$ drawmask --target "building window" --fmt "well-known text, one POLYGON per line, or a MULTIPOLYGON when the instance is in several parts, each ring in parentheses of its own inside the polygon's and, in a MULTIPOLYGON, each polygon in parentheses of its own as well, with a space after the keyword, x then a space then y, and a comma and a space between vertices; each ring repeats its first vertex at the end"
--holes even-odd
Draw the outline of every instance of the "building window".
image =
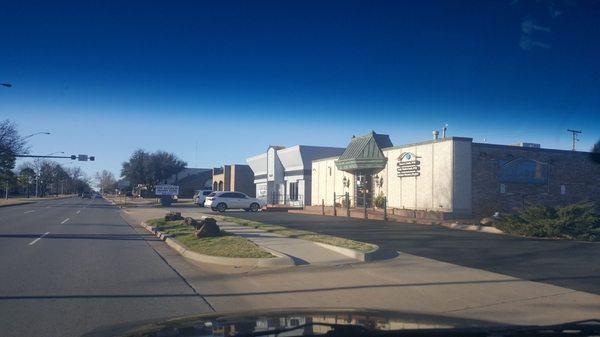
POLYGON ((561 195, 565 195, 566 193, 566 185, 562 184, 560 186, 560 193, 561 195))
POLYGON ((505 194, 506 192, 506 185, 503 183, 501 183, 500 186, 500 192, 501 194, 505 194))
POLYGON ((504 161, 500 161, 500 182, 505 183, 532 184, 546 184, 548 180, 548 164, 529 159, 523 158, 518 158, 512 160, 504 161))
POLYGON ((290 182, 289 187, 289 197, 290 201, 297 201, 298 199, 298 182, 290 182))

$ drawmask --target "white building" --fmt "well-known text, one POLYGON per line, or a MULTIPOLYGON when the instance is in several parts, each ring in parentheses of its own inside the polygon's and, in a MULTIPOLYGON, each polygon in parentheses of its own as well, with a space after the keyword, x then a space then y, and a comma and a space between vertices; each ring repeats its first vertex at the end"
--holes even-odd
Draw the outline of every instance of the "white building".
POLYGON ((248 158, 247 162, 254 174, 254 182, 256 189, 256 197, 266 199, 269 204, 286 204, 294 206, 310 205, 312 180, 312 160, 342 155, 344 148, 297 145, 287 148, 280 146, 269 146, 267 152, 248 158))

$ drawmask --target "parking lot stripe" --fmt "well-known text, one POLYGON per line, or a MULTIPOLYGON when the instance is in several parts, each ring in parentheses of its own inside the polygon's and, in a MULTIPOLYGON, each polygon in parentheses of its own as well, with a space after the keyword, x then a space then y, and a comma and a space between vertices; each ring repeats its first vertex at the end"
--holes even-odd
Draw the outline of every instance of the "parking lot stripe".
POLYGON ((29 243, 30 246, 33 245, 45 236, 49 234, 51 232, 47 232, 45 233, 38 238, 29 243))

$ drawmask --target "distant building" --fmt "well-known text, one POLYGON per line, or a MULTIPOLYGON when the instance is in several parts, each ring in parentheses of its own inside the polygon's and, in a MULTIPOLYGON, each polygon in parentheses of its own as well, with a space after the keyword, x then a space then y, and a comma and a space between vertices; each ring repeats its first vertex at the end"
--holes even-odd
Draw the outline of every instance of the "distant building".
POLYGON ((235 191, 242 192, 253 197, 255 196, 254 175, 249 165, 232 164, 234 165, 227 165, 217 168, 213 168, 212 173, 212 190, 217 191, 235 191))
POLYGON ((212 170, 205 168, 185 168, 185 169, 166 180, 166 184, 179 185, 179 197, 192 197, 196 190, 205 189, 211 189, 212 185, 212 170))
POLYGON ((394 214, 426 217, 434 213, 443 218, 479 217, 492 215, 496 211, 506 211, 519 208, 526 204, 564 205, 585 200, 600 201, 600 165, 591 160, 591 153, 540 148, 539 144, 498 145, 472 142, 472 138, 450 137, 397 146, 392 146, 388 136, 372 133, 359 137, 354 137, 341 155, 314 160, 312 164, 312 204, 343 205, 347 194, 351 207, 373 207, 377 196, 386 196, 388 208, 395 209, 394 214))
POLYGON ((280 146, 270 146, 265 153, 248 158, 247 162, 254 174, 254 181, 256 193, 256 197, 264 199, 270 204, 285 204, 298 206, 309 205, 311 200, 312 168, 312 162, 317 159, 339 155, 343 152, 344 148, 297 145, 287 148, 280 146))

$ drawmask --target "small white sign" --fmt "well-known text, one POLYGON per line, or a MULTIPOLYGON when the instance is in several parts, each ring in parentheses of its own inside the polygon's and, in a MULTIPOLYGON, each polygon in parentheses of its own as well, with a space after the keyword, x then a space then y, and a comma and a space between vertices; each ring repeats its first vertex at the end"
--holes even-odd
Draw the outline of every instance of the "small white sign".
POLYGON ((175 185, 156 185, 155 188, 155 195, 178 195, 179 191, 179 186, 175 185))

